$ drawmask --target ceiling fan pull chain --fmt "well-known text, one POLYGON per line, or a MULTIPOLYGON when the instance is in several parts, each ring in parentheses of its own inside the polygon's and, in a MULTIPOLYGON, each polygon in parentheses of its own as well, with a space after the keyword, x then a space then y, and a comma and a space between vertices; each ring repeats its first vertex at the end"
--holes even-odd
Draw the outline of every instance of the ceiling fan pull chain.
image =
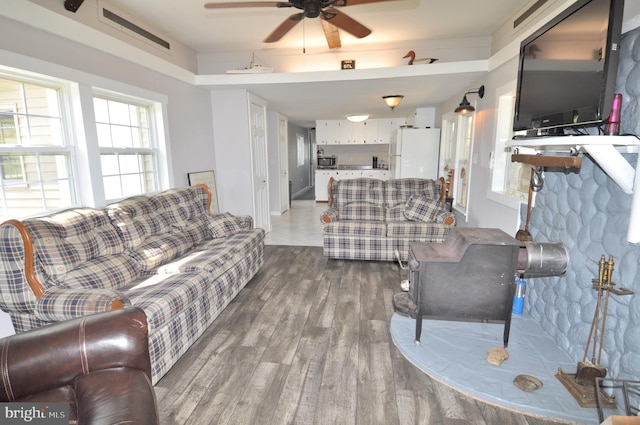
POLYGON ((303 28, 303 54, 306 54, 306 30, 305 21, 304 18, 302 22, 303 28))

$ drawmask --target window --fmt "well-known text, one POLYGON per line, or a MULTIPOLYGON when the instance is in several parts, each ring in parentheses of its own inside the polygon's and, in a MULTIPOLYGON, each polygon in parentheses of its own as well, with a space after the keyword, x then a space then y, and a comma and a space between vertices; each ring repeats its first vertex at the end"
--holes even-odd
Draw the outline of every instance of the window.
POLYGON ((298 134, 296 135, 297 139, 297 166, 300 167, 305 165, 306 155, 305 143, 305 139, 304 135, 298 134))
POLYGON ((0 215, 4 217, 19 217, 69 206, 75 204, 76 200, 72 161, 73 148, 68 140, 65 120, 63 118, 63 87, 58 84, 41 81, 27 81, 0 77, 0 215))
POLYGON ((21 73, 0 67, 0 221, 12 218, 20 218, 81 205, 100 207, 110 201, 133 195, 157 191, 168 185, 166 147, 162 139, 166 96, 100 78, 101 84, 112 85, 130 94, 117 93, 70 81, 64 81, 31 73, 21 73))
POLYGON ((152 120, 151 105, 97 95, 94 99, 94 107, 102 173, 102 177, 106 199, 111 200, 158 190, 157 144, 152 129, 152 120))

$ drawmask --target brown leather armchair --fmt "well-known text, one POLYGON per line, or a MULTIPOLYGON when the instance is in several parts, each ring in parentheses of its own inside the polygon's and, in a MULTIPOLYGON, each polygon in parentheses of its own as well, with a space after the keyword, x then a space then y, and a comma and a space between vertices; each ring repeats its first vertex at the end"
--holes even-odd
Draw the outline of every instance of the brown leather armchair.
POLYGON ((154 390, 150 380, 151 372, 148 348, 147 321, 144 312, 138 308, 127 308, 83 317, 50 325, 26 332, 10 336, 0 340, 0 402, 64 402, 69 404, 69 422, 80 424, 114 424, 118 423, 159 424, 154 390))

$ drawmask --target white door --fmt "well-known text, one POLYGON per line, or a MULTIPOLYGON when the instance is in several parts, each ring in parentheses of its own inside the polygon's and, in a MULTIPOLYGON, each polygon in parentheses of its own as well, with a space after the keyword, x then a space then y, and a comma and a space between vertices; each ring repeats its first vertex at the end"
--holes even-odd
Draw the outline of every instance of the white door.
POLYGON ((288 166, 288 120, 284 115, 278 114, 278 136, 280 180, 280 212, 283 213, 289 209, 289 189, 288 166))
POLYGON ((266 115, 266 103, 267 102, 249 93, 249 102, 250 134, 253 178, 253 201, 254 223, 255 227, 260 227, 270 232, 270 217, 269 200, 268 177, 267 142, 266 115))

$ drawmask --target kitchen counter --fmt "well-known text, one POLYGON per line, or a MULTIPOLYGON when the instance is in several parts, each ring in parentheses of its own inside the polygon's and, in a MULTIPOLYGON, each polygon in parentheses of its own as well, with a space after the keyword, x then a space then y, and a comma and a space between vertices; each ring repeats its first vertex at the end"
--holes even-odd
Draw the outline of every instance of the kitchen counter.
POLYGON ((379 167, 375 168, 369 165, 341 165, 333 167, 321 167, 319 166, 315 168, 318 170, 361 170, 359 171, 368 170, 374 170, 389 171, 388 167, 379 167))

